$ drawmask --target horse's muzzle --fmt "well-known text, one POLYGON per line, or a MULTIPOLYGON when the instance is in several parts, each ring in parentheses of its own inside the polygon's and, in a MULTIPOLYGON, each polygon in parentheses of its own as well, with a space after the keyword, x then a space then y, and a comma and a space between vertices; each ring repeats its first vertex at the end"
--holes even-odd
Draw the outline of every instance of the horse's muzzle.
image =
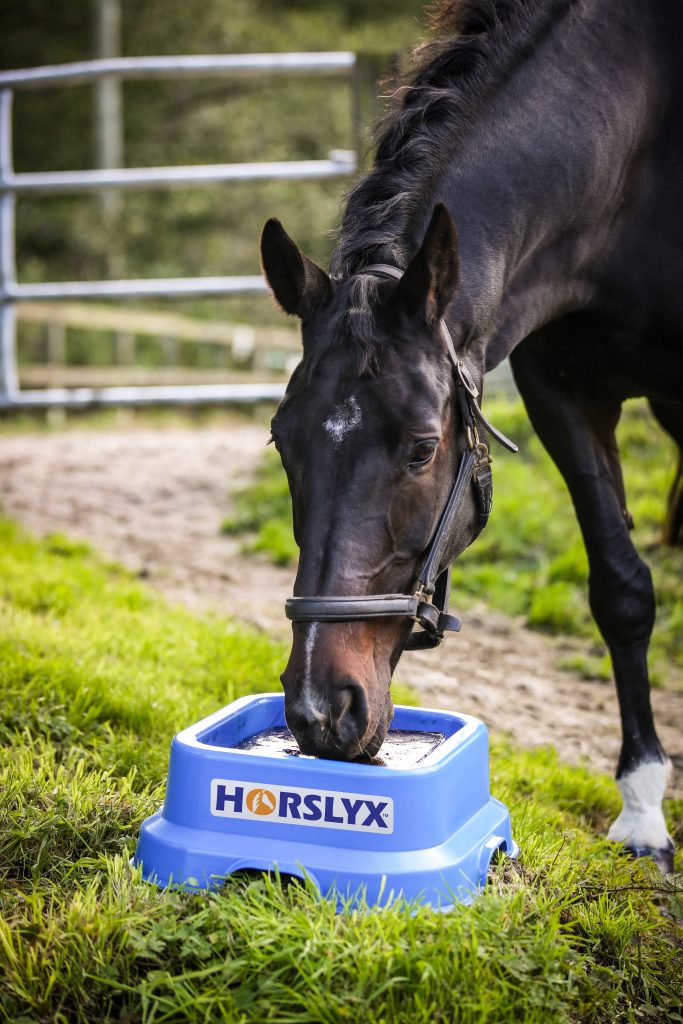
POLYGON ((324 699, 315 695, 295 694, 291 699, 285 698, 285 709, 286 721, 303 754, 324 758, 349 761, 372 756, 377 753, 385 737, 388 726, 388 717, 381 713, 379 721, 372 721, 366 691, 360 683, 351 677, 346 677, 338 683, 324 699))

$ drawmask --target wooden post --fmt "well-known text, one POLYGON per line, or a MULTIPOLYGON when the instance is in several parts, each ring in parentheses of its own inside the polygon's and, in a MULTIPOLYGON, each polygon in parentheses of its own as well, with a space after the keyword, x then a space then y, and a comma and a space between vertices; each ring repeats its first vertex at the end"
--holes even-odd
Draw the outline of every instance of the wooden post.
POLYGON ((169 366, 178 366, 180 362, 180 349, 178 339, 170 336, 161 336, 161 347, 164 365, 169 366))
POLYGON ((115 339, 116 363, 121 366, 128 365, 134 365, 135 361, 135 334, 127 332, 117 332, 115 339))
POLYGON ((47 325, 47 362, 52 366, 64 366, 66 362, 66 335, 64 323, 50 321, 47 325))
MULTIPOLYGON (((94 85, 95 99, 94 119, 95 143, 95 167, 105 169, 124 167, 124 139, 122 83, 121 79, 113 76, 96 80, 94 85)), ((125 276, 124 256, 117 240, 119 236, 118 224, 123 208, 123 197, 120 191, 113 189, 104 189, 98 195, 101 209, 105 236, 108 240, 104 254, 108 274, 117 277, 125 276)), ((121 15, 120 0, 95 0, 95 30, 94 49, 96 58, 113 58, 121 55, 121 15)))
POLYGON ((235 362, 244 366, 248 366, 252 369, 256 368, 254 346, 254 331, 250 327, 239 326, 234 328, 231 352, 232 357, 235 362))
MULTIPOLYGON (((95 110, 96 166, 100 168, 116 168, 124 166, 121 80, 116 77, 105 77, 95 81, 95 110)), ((121 19, 120 0, 96 0, 95 15, 95 57, 100 58, 113 58, 121 55, 121 19)), ((101 193, 102 205, 110 210, 120 204, 120 193, 108 190, 101 193)))

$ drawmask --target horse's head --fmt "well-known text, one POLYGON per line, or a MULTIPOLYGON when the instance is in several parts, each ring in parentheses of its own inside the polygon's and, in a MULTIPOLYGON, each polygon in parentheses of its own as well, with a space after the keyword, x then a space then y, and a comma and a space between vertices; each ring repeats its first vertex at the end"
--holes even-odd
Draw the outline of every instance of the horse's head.
MULTIPOLYGON (((277 220, 267 221, 262 238, 263 267, 274 295, 285 311, 301 318, 304 354, 272 423, 272 435, 287 474, 292 499, 294 534, 301 552, 294 590, 296 597, 354 596, 413 592, 420 564, 448 497, 459 459, 468 441, 455 394, 454 374, 440 322, 456 288, 458 267, 455 229, 445 207, 437 207, 422 245, 399 281, 361 272, 345 280, 333 280, 299 251, 277 220)), ((292 651, 283 676, 287 721, 304 753, 347 759, 377 753, 385 737, 392 714, 390 679, 413 624, 407 617, 382 617, 341 621, 294 621, 292 651)), ((448 542, 444 565, 464 549, 480 529, 472 488, 468 487, 448 542)))

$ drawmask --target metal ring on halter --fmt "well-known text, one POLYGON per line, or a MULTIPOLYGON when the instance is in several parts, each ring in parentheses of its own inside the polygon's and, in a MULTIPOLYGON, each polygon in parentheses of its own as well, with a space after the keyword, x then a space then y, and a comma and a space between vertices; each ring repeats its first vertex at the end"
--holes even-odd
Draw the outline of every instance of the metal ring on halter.
POLYGON ((469 449, 476 450, 481 444, 476 424, 466 424, 466 432, 469 449))

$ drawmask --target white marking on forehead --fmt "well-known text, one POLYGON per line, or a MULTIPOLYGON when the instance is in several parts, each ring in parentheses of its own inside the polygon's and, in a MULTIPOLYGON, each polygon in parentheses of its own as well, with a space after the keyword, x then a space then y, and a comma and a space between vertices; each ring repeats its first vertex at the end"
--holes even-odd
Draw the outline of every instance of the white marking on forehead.
POLYGON ((652 761, 641 764, 631 772, 622 776, 617 782, 623 798, 623 808, 619 816, 609 830, 608 839, 626 844, 634 847, 645 846, 655 849, 664 849, 670 841, 661 805, 671 770, 671 762, 652 761))
POLYGON ((341 445, 349 433, 360 426, 362 417, 360 408, 355 395, 351 395, 336 406, 334 415, 326 420, 323 425, 325 429, 330 436, 335 447, 341 445))

